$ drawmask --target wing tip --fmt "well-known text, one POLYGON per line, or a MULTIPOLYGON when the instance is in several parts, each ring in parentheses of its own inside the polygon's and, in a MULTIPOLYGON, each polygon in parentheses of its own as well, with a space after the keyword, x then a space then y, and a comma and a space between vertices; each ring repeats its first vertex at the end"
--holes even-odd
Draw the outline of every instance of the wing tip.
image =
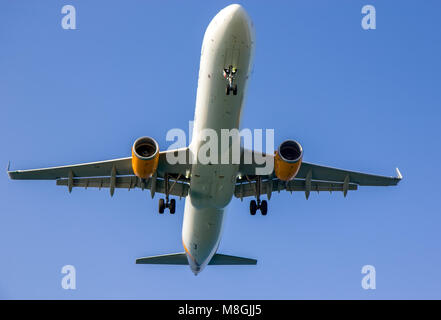
POLYGON ((402 180, 403 178, 403 177, 399 169, 398 168, 397 166, 396 168, 396 172, 397 176, 395 177, 399 180, 402 180))
POLYGON ((13 175, 14 171, 10 171, 10 161, 8 161, 7 172, 7 173, 9 177, 9 179, 14 179, 13 175))

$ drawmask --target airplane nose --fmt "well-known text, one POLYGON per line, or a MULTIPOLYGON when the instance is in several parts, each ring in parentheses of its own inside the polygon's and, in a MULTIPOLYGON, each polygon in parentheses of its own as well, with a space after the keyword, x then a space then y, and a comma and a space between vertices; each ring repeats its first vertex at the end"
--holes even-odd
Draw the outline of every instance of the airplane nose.
POLYGON ((207 40, 209 38, 211 43, 214 36, 220 41, 234 41, 252 45, 254 37, 254 28, 251 20, 244 8, 238 4, 232 4, 223 9, 214 17, 206 31, 207 40))
POLYGON ((225 11, 231 13, 229 14, 234 14, 244 12, 244 11, 243 7, 239 4, 232 4, 226 7, 225 6, 225 11))
POLYGON ((226 14, 230 15, 231 17, 231 22, 234 23, 248 23, 249 21, 249 17, 247 13, 243 7, 241 5, 237 4, 232 4, 224 9, 226 14))
POLYGON ((237 4, 234 4, 229 6, 222 10, 220 15, 230 33, 232 34, 234 38, 245 43, 253 43, 254 35, 254 29, 250 18, 248 14, 242 6, 237 4))

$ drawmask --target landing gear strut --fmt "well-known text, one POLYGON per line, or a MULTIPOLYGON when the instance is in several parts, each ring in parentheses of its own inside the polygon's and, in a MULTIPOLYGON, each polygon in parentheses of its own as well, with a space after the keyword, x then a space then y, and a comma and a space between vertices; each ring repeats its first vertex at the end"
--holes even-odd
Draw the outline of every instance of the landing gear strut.
POLYGON ((250 213, 251 215, 255 215, 258 209, 259 210, 260 210, 263 216, 267 215, 268 209, 267 200, 262 200, 261 202, 260 195, 261 181, 261 177, 257 177, 256 188, 256 193, 257 203, 256 200, 251 200, 250 203, 250 213))
POLYGON ((237 95, 237 84, 235 84, 235 80, 237 71, 238 70, 231 65, 229 67, 224 69, 223 71, 223 75, 224 77, 227 81, 228 82, 226 88, 226 95, 229 95, 232 90, 233 94, 233 95, 237 95))
POLYGON ((169 181, 168 174, 165 174, 165 194, 166 196, 165 201, 163 198, 159 199, 159 203, 158 208, 159 214, 163 214, 165 210, 165 208, 169 208, 170 215, 175 213, 176 205, 176 200, 174 199, 169 200, 169 190, 170 192, 169 185, 169 181))

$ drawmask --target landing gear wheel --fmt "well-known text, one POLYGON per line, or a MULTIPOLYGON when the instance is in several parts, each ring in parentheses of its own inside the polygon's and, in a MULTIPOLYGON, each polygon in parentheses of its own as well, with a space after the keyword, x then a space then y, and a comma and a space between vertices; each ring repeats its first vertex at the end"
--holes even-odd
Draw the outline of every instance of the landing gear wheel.
POLYGON ((267 215, 268 205, 267 207, 267 202, 268 201, 264 200, 261 202, 260 209, 261 213, 263 216, 267 215))
POLYGON ((229 85, 227 85, 226 90, 226 95, 229 95, 230 93, 230 89, 229 85))
POLYGON ((170 201, 169 208, 170 214, 174 214, 175 212, 176 205, 176 201, 175 199, 171 199, 170 201))
POLYGON ((237 95, 237 85, 238 84, 234 85, 233 91, 233 95, 237 95))
POLYGON ((251 215, 255 215, 257 211, 257 205, 255 200, 251 200, 250 203, 250 213, 251 215))
POLYGON ((163 214, 165 209, 165 204, 164 199, 160 198, 162 199, 159 199, 159 203, 158 208, 160 210, 158 210, 160 214, 163 214))

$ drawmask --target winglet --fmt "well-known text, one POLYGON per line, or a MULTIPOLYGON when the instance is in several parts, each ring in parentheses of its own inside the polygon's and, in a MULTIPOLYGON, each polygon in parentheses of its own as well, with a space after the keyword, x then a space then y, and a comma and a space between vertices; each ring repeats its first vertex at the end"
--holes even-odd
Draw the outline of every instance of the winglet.
POLYGON ((403 177, 401 173, 398 168, 396 168, 397 178, 397 179, 401 180, 403 177))
POLYGON ((7 172, 7 173, 9 177, 9 179, 13 179, 12 175, 11 177, 10 165, 10 161, 8 161, 7 172))

